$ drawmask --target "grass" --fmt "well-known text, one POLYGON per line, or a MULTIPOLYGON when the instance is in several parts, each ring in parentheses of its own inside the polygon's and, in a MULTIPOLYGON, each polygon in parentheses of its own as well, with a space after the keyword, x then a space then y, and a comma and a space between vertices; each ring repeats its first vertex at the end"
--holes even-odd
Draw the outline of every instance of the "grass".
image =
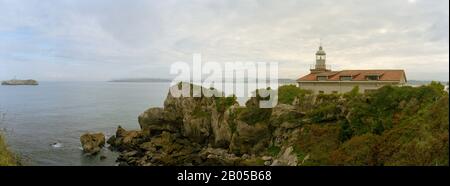
POLYGON ((17 160, 12 152, 9 151, 8 147, 5 142, 2 134, 0 134, 0 166, 15 166, 18 164, 17 160))

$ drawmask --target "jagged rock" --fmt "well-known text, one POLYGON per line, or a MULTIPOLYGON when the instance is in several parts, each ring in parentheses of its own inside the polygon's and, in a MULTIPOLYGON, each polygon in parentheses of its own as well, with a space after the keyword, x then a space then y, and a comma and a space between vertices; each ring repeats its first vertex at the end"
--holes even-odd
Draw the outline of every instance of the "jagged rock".
POLYGON ((97 154, 102 148, 105 144, 105 135, 102 133, 93 133, 95 134, 85 133, 87 134, 83 134, 80 138, 80 140, 84 152, 92 155, 97 154))
POLYGON ((250 125, 242 121, 237 121, 237 125, 236 132, 233 134, 230 146, 230 150, 234 153, 239 154, 243 154, 247 153, 252 154, 258 154, 264 151, 268 146, 271 137, 269 129, 267 124, 263 123, 257 123, 253 125, 250 125))
POLYGON ((134 151, 126 151, 122 152, 119 161, 126 161, 130 165, 182 165, 188 162, 193 162, 197 165, 199 165, 201 161, 199 159, 198 153, 201 149, 201 146, 186 139, 176 134, 163 131, 161 134, 153 136, 149 141, 141 143, 134 151), (138 152, 145 152, 143 153, 136 153, 138 152))
POLYGON ((272 131, 269 127, 280 128, 284 131, 297 128, 297 122, 291 122, 292 118, 287 117, 285 113, 292 114, 295 118, 301 119, 304 114, 298 111, 296 107, 291 105, 279 105, 275 109, 261 110, 252 111, 259 108, 259 102, 261 98, 252 98, 246 103, 247 108, 234 105, 223 108, 220 104, 221 98, 207 97, 203 96, 197 97, 175 97, 169 92, 164 103, 164 108, 150 108, 138 116, 141 131, 127 131, 119 126, 115 135, 107 141, 115 149, 121 151, 118 162, 124 162, 128 165, 263 165, 272 163, 272 157, 266 157, 262 159, 259 155, 266 154, 266 150, 272 138, 272 131), (268 117, 250 124, 240 117, 240 112, 247 109, 246 119, 252 120, 252 117, 260 114, 264 114, 268 117), (238 157, 242 154, 251 154, 238 157))
POLYGON ((164 118, 164 109, 162 108, 151 108, 139 115, 138 120, 140 126, 143 134, 149 136, 149 137, 162 133, 162 131, 177 132, 179 131, 179 125, 169 122, 165 121, 164 118))
MULTIPOLYGON (((198 97, 175 97, 169 92, 165 101, 164 106, 163 119, 168 122, 177 123, 181 125, 181 132, 183 136, 193 140, 194 142, 199 143, 207 143, 209 138, 211 137, 211 112, 215 109, 214 98, 202 96, 198 97)), ((178 85, 174 86, 170 89, 178 87, 178 85)), ((190 85, 196 88, 197 86, 190 85)), ((189 85, 189 84, 184 83, 185 85, 189 85)))
POLYGON ((120 151, 133 148, 139 146, 139 144, 145 140, 143 135, 141 131, 138 131, 134 130, 128 131, 124 129, 120 126, 119 125, 115 135, 110 137, 107 142, 110 144, 111 148, 116 149, 120 151))
POLYGON ((183 125, 182 132, 183 136, 184 136, 194 141, 194 142, 203 144, 204 143, 208 140, 211 134, 210 132, 211 128, 211 118, 208 116, 198 116, 186 115, 183 119, 183 125))
POLYGON ((280 153, 278 157, 272 162, 271 166, 297 166, 298 162, 298 160, 296 154, 292 151, 294 150, 292 146, 290 146, 280 153))
POLYGON ((236 111, 239 107, 239 105, 233 105, 223 113, 223 116, 215 110, 212 111, 211 124, 211 128, 213 133, 214 139, 213 147, 217 147, 228 148, 229 145, 231 141, 233 130, 232 126, 231 128, 232 123, 236 122, 236 111))

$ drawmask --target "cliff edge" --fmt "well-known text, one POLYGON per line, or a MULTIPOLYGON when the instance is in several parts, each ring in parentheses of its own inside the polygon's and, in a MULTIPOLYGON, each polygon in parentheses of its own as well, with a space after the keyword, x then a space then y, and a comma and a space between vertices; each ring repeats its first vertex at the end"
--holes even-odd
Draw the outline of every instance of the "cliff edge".
POLYGON ((140 114, 138 119, 141 130, 128 131, 119 126, 115 135, 107 140, 111 149, 119 151, 120 155, 117 160, 122 165, 145 166, 168 165, 259 165, 263 166, 336 165, 448 165, 448 137, 448 93, 442 90, 442 85, 436 83, 420 87, 393 87, 387 86, 369 94, 360 94, 357 89, 345 94, 323 94, 315 95, 291 85, 279 87, 279 104, 273 108, 258 108, 260 97, 254 97, 247 101, 245 106, 238 106, 235 97, 184 97, 176 98, 168 94, 163 108, 151 108, 140 114))

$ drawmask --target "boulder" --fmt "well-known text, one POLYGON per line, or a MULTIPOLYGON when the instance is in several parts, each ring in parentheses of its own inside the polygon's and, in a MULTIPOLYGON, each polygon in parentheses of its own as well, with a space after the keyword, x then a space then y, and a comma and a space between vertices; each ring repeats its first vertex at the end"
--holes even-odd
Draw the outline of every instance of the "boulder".
POLYGON ((84 152, 92 155, 97 154, 102 148, 105 144, 105 135, 102 133, 93 133, 95 134, 85 133, 87 134, 83 134, 80 138, 80 141, 84 152))

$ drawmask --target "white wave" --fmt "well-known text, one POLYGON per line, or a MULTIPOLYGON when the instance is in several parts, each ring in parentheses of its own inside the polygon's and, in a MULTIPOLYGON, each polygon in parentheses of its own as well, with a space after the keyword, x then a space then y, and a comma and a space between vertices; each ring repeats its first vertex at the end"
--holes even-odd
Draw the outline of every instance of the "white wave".
POLYGON ((63 144, 58 142, 57 142, 50 145, 54 148, 59 148, 63 147, 63 144))

